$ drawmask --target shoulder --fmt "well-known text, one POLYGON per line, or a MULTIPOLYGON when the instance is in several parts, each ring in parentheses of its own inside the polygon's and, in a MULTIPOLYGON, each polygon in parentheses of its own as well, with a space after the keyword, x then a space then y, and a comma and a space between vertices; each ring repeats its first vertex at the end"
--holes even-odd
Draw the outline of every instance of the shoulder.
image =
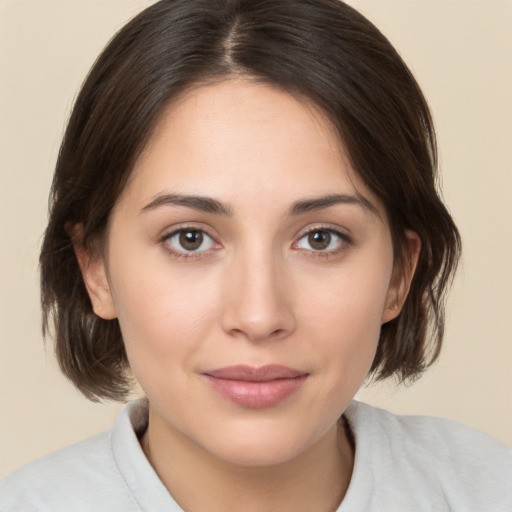
POLYGON ((413 453, 419 451, 429 456, 449 460, 453 462, 460 460, 477 465, 489 463, 493 465, 497 463, 510 469, 512 462, 512 451, 496 439, 489 435, 449 419, 418 415, 397 415, 385 410, 358 402, 352 402, 347 413, 356 432, 364 430, 366 434, 391 442, 395 448, 413 453))
POLYGON ((137 512, 143 510, 181 510, 158 477, 141 449, 138 438, 147 427, 148 415, 148 402, 143 399, 128 403, 119 414, 113 428, 87 440, 58 451, 32 463, 8 476, 0 482, 0 512, 110 512, 114 511, 137 512))
POLYGON ((123 510, 130 511, 139 510, 134 503, 116 464, 112 451, 112 431, 106 431, 86 440, 62 449, 33 462, 9 475, 0 481, 0 512, 31 511, 43 512, 71 510, 75 512, 86 510, 123 510))
POLYGON ((395 492, 410 493, 434 500, 437 492, 439 502, 447 506, 438 510, 512 510, 512 451, 504 445, 488 435, 450 420, 425 416, 399 416, 378 408, 353 401, 346 412, 356 440, 356 463, 365 464, 371 462, 374 469, 373 474, 383 481, 401 481, 401 489, 397 489, 395 484, 391 485, 395 492))

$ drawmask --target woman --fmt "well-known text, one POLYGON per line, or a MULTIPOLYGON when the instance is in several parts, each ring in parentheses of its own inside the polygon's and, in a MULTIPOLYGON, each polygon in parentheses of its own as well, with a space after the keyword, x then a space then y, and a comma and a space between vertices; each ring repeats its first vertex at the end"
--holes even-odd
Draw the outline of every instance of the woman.
POLYGON ((176 0, 159 2, 134 19, 113 39, 94 66, 76 102, 63 143, 54 178, 50 218, 41 254, 42 286, 46 330, 54 322, 58 359, 64 373, 91 399, 123 399, 134 375, 148 399, 128 404, 113 430, 36 462, 0 483, 0 510, 22 510, 509 510, 512 460, 508 451, 494 440, 453 423, 426 418, 400 418, 351 400, 367 376, 414 380, 438 357, 443 331, 443 297, 457 263, 460 242, 457 229, 437 194, 435 137, 428 108, 415 80, 387 40, 362 16, 338 0, 176 0))

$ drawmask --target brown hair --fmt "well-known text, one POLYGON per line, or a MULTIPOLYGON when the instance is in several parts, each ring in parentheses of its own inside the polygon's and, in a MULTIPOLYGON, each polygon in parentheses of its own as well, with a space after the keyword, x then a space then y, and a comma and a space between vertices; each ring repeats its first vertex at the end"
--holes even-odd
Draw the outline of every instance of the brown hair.
POLYGON ((162 0, 139 14, 114 37, 95 63, 77 98, 59 154, 50 199, 50 216, 40 257, 44 334, 52 318, 55 326, 56 350, 60 368, 89 399, 122 399, 130 389, 130 374, 118 320, 104 320, 94 315, 66 227, 77 223, 83 226, 83 244, 90 249, 104 236, 110 212, 165 106, 189 86, 235 75, 263 81, 307 98, 321 108, 335 126, 357 174, 385 205, 391 229, 397 266, 406 266, 406 229, 413 230, 421 237, 422 249, 407 300, 398 318, 383 325, 372 373, 378 379, 396 375, 401 380, 415 378, 438 357, 444 328, 444 295, 458 260, 460 241, 456 226, 436 192, 437 161, 435 135, 428 106, 413 76, 388 40, 363 16, 339 0, 162 0))

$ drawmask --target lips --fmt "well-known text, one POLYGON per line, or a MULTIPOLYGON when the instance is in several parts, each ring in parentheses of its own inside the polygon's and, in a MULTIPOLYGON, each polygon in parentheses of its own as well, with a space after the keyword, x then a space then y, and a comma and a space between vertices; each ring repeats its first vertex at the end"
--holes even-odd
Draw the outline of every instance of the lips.
POLYGON ((237 365, 208 371, 203 374, 213 389, 223 397, 240 406, 250 408, 263 408, 276 406, 282 401, 299 390, 307 378, 308 373, 280 365, 268 365, 257 368, 245 365, 237 365))

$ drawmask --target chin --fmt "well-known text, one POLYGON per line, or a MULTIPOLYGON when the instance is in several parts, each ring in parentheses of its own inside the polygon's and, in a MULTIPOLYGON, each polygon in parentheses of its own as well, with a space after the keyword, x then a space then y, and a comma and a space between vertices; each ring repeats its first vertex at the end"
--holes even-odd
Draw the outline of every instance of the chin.
POLYGON ((301 453, 296 451, 288 451, 281 448, 276 450, 272 447, 258 446, 246 447, 239 447, 237 446, 223 451, 216 456, 227 464, 248 468, 261 468, 285 464, 294 460, 301 453))
POLYGON ((254 432, 254 427, 240 428, 237 432, 225 433, 220 439, 210 438, 208 445, 204 447, 219 459, 227 463, 244 467, 263 467, 274 466, 291 462, 305 452, 316 440, 312 437, 303 432, 294 433, 292 429, 275 426, 269 429, 259 428, 254 432))

